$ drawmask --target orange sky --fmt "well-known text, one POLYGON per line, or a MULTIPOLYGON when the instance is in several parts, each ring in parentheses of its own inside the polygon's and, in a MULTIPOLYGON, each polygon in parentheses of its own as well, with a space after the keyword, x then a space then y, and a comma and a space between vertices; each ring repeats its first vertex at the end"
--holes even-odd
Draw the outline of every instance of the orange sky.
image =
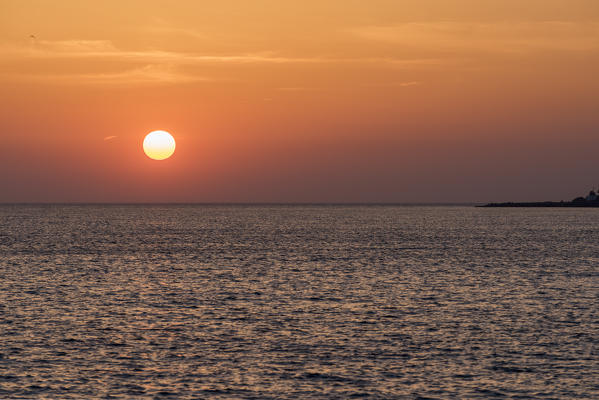
POLYGON ((254 1, 47 1, 0 1, 0 136, 3 152, 0 162, 0 202, 450 202, 570 199, 598 184, 599 129, 599 3, 595 0, 530 0, 254 1), (141 143, 146 133, 157 129, 170 131, 177 141, 176 155, 165 161, 152 161, 143 154, 141 143))

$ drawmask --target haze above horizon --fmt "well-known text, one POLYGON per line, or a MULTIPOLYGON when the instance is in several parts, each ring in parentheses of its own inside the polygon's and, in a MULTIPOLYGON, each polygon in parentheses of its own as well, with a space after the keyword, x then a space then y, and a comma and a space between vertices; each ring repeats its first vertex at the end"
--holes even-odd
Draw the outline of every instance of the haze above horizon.
POLYGON ((0 203, 406 203, 476 203, 510 201, 568 200, 586 192, 599 181, 595 172, 598 144, 599 3, 591 0, 493 0, 482 2, 473 0, 321 1, 290 2, 272 1, 107 1, 92 4, 72 0, 56 1, 2 1, 0 12, 0 131, 4 152, 0 160, 0 203), (166 161, 154 161, 143 155, 142 140, 151 130, 168 130, 177 141, 177 151, 166 161))

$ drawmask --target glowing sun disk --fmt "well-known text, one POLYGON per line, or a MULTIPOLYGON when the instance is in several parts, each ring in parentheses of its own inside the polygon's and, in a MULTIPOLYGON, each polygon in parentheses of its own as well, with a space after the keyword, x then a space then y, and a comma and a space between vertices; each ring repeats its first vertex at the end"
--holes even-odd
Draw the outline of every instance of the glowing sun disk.
POLYGON ((155 160, 163 160, 169 158, 174 153, 176 145, 175 141, 172 135, 165 131, 158 130, 149 133, 144 139, 143 144, 143 150, 148 157, 155 160))

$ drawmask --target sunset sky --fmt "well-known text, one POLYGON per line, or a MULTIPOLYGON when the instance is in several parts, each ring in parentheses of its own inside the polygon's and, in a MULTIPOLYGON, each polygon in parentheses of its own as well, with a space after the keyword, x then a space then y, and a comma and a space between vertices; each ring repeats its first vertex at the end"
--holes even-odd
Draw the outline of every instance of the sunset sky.
POLYGON ((599 185, 599 0, 535 0, 241 1, 92 1, 70 0, 56 1, 0 0, 0 133, 3 155, 0 159, 0 202, 475 202, 521 200, 569 200, 599 185), (166 161, 153 161, 142 153, 143 136, 153 130, 167 130, 177 139, 176 153, 166 161))

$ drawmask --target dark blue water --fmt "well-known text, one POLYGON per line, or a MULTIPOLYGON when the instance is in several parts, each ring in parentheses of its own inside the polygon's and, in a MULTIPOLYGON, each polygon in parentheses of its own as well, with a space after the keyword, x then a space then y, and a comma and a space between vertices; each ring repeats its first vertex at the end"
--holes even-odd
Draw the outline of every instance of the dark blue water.
POLYGON ((599 211, 591 209, 479 209, 471 207, 213 206, 0 206, 0 398, 349 398, 353 397, 398 398, 599 398, 599 211))

